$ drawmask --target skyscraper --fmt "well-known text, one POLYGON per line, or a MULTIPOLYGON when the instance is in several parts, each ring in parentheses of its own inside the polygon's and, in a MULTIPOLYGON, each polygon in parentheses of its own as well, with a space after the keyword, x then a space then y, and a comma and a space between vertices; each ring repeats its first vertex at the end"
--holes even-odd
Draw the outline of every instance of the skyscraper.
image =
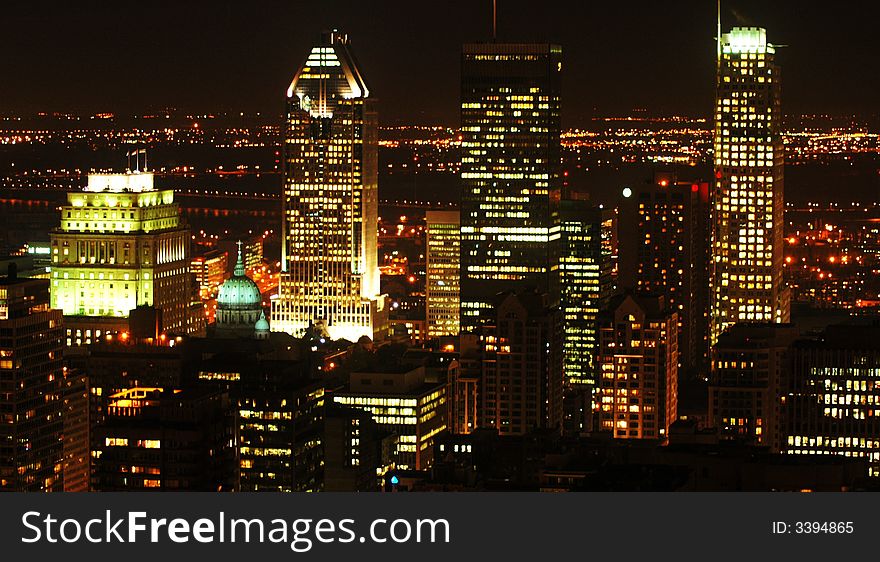
POLYGON ((152 306, 161 311, 161 330, 185 333, 197 332, 204 328, 204 315, 199 304, 198 312, 191 306, 194 300, 190 272, 190 237, 188 227, 181 221, 172 190, 155 190, 152 172, 130 172, 123 174, 91 174, 85 191, 68 194, 67 204, 61 207, 61 225, 51 233, 52 270, 51 279, 51 306, 64 311, 68 345, 78 346, 96 341, 106 334, 126 330, 129 312, 139 306, 152 306))
POLYGON ((560 201, 551 232, 551 244, 553 261, 551 265, 553 294, 558 295, 562 316, 562 338, 565 381, 570 384, 595 386, 596 360, 599 344, 598 340, 597 317, 606 304, 611 292, 611 258, 603 251, 602 238, 602 211, 585 200, 565 199, 560 201))
POLYGON ((62 491, 63 433, 62 413, 64 408, 62 396, 64 381, 62 362, 63 340, 62 313, 49 308, 48 281, 41 279, 18 278, 14 266, 8 277, 0 278, 0 491, 62 491))
POLYGON ((719 51, 714 132, 715 184, 712 213, 711 345, 731 325, 739 321, 784 323, 789 321, 789 294, 783 282, 783 174, 784 156, 782 127, 780 70, 775 63, 775 46, 767 42, 765 29, 736 27, 719 39, 719 51))
POLYGON ((474 331, 480 325, 493 320, 492 304, 498 293, 533 287, 543 294, 548 292, 550 263, 549 238, 552 222, 551 209, 554 196, 558 199, 560 183, 560 103, 562 50, 557 44, 464 44, 461 63, 461 118, 462 148, 461 171, 461 331, 474 331))
POLYGON ((681 366, 686 370, 706 369, 708 348, 709 281, 707 273, 709 216, 709 184, 680 181, 673 172, 659 172, 654 174, 653 180, 630 189, 630 196, 621 199, 618 233, 620 255, 619 286, 644 295, 664 296, 668 307, 678 312, 679 332, 679 357, 681 366))
POLYGON ((460 230, 459 211, 427 211, 426 216, 426 291, 427 335, 429 339, 444 336, 456 336, 459 332, 460 297, 459 289, 460 267, 460 230))
POLYGON ((323 34, 322 43, 313 48, 288 88, 284 137, 283 190, 282 202, 283 218, 282 270, 278 297, 273 303, 272 318, 275 329, 299 335, 312 324, 321 326, 333 338, 343 338, 355 341, 365 335, 372 337, 387 329, 387 309, 380 293, 377 253, 378 201, 377 197, 378 147, 377 116, 369 90, 352 53, 347 35, 334 31, 323 34))

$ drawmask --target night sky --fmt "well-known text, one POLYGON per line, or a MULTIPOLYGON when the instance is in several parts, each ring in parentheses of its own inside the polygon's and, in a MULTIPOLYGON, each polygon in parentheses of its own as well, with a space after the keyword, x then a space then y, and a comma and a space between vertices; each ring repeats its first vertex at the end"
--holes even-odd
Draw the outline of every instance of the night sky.
MULTIPOLYGON (((3 3, 4 13, 0 18, 0 114, 47 111, 140 113, 168 106, 191 111, 242 111, 281 114, 286 86, 323 28, 336 27, 349 33, 371 90, 379 98, 381 123, 457 124, 460 43, 491 38, 491 0, 370 0, 270 1, 194 0, 126 2, 13 0, 3 3)), ((613 1, 499 0, 499 40, 551 40, 563 44, 565 60, 563 101, 566 126, 586 124, 593 115, 630 114, 635 107, 653 114, 709 115, 713 97, 715 0, 613 1)), ((874 114, 878 85, 878 48, 875 28, 880 10, 874 2, 849 2, 726 0, 723 10, 724 29, 737 24, 766 26, 772 43, 787 45, 779 56, 783 66, 784 112, 874 114)))

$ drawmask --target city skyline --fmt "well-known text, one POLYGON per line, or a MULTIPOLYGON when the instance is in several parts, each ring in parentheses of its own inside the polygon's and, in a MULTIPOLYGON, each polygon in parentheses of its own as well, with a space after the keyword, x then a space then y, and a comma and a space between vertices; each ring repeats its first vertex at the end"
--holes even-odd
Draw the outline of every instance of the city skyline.
MULTIPOLYGON (((389 2, 384 19, 369 18, 370 8, 350 1, 300 11, 294 3, 261 3, 246 10, 232 3, 207 11, 199 1, 181 6, 160 2, 136 11, 125 5, 83 7, 72 13, 62 9, 37 11, 32 4, 12 6, 0 29, 10 42, 21 47, 0 59, 5 78, 0 95, 14 111, 136 112, 172 106, 194 108, 211 99, 215 108, 279 114, 284 108, 270 93, 286 86, 283 76, 323 28, 337 27, 351 34, 375 89, 384 123, 457 123, 455 81, 460 44, 491 38, 491 3, 459 2, 446 11, 389 2), (424 14, 430 21, 416 28, 404 23, 424 14), (401 68, 409 69, 406 84, 395 79, 401 68), (37 17, 42 23, 36 34, 31 24, 37 17), (57 96, 59 83, 66 86, 65 96, 57 96), (284 17, 289 9, 298 17, 284 17)), ((623 114, 642 107, 651 113, 703 115, 711 114, 715 2, 695 0, 670 4, 551 4, 548 10, 529 10, 524 0, 498 2, 499 40, 559 42, 567 52, 566 88, 584 92, 563 110, 563 126, 576 126, 596 114, 623 114), (564 9, 568 17, 554 17, 564 9)), ((752 0, 722 2, 724 27, 753 24, 773 30, 786 71, 786 113, 874 113, 871 93, 878 86, 874 74, 859 72, 858 53, 869 45, 870 25, 876 6, 826 13, 814 6, 798 4, 798 19, 787 18, 793 3, 762 3, 752 0), (816 81, 817 72, 834 79, 816 81)))
MULTIPOLYGON (((786 192, 806 178, 839 196, 860 174, 880 197, 880 134, 860 125, 812 127, 808 118, 786 131, 783 116, 791 87, 786 56, 787 28, 748 1, 725 3, 710 27, 693 25, 689 34, 642 35, 639 43, 611 42, 603 33, 570 41, 576 15, 623 13, 627 5, 557 11, 552 4, 531 9, 530 34, 515 33, 514 0, 504 1, 490 41, 432 41, 430 50, 410 49, 447 23, 425 7, 336 26, 297 21, 297 35, 272 54, 284 60, 308 28, 310 40, 284 72, 287 86, 270 88, 285 113, 261 123, 157 111, 158 125, 128 130, 111 114, 44 130, 27 123, 0 134, 0 183, 8 188, 0 203, 0 421, 0 490, 339 491, 880 490, 880 265, 880 203, 787 205, 786 192), (585 115, 585 104, 614 93, 621 105, 640 97, 713 107, 710 119, 652 118, 645 108, 606 119, 601 130, 566 128, 562 114, 585 115), (460 126, 378 128, 385 109, 393 121, 419 107, 442 114, 449 100, 456 102, 460 126), (667 82, 701 78, 703 68, 666 52, 666 39, 717 57, 704 84, 685 97, 667 82), (592 52, 605 71, 582 72, 583 50, 603 38, 615 56, 592 52), (130 160, 125 172, 96 172, 90 163, 121 154, 130 160), (622 62, 635 51, 664 62, 647 70, 622 62), (412 57, 444 86, 434 89, 404 59, 412 57), (433 55, 456 53, 459 70, 451 73, 433 55), (396 21, 425 22, 422 36, 414 25, 387 32, 396 21), (390 43, 399 51, 372 58, 390 43)), ((173 44, 187 7, 152 37, 186 61, 211 44, 195 24, 219 20, 215 32, 246 26, 229 3, 192 23, 189 51, 173 44)), ((221 87, 213 102, 265 85, 247 77, 265 70, 268 42, 250 50, 236 86, 221 87)), ((629 19, 667 30, 704 16, 702 3, 683 20, 661 4, 629 19)), ((132 48, 162 2, 129 28, 132 48)), ((207 63, 191 70, 197 86, 216 85, 207 63)), ((273 7, 274 30, 286 29, 285 8, 273 7)), ((250 29, 265 40, 257 9, 250 29)), ((230 36, 221 59, 245 39, 230 36)), ((362 5, 333 15, 356 18, 362 5)), ((463 18, 462 33, 483 20, 463 18)), ((817 62, 807 55, 792 66, 817 62)))

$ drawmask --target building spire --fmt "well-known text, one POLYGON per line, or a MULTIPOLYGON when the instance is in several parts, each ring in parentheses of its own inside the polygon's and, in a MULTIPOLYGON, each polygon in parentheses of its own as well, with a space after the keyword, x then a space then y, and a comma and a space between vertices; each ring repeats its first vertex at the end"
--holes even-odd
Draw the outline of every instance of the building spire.
POLYGON ((245 268, 243 263, 242 250, 242 242, 240 239, 237 243, 238 248, 237 259, 234 270, 234 276, 239 277, 245 276, 245 268))

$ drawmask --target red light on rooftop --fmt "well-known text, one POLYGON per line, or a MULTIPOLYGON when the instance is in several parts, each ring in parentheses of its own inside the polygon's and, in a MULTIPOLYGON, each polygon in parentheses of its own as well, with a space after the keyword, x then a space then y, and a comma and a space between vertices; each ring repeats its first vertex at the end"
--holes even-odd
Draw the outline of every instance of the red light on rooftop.
POLYGON ((691 190, 692 192, 697 193, 699 190, 699 185, 695 183, 693 185, 692 183, 691 190))

